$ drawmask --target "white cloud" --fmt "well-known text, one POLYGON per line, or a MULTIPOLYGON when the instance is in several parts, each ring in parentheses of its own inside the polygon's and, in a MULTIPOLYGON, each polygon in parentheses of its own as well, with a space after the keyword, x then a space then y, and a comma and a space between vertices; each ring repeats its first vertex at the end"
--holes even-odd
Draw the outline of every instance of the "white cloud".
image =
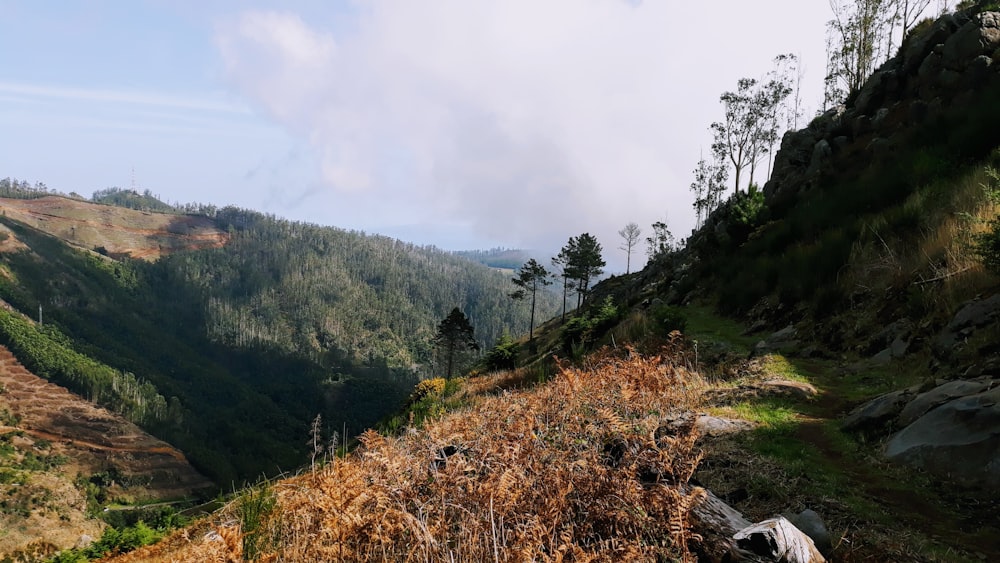
MULTIPOLYGON (((558 247, 570 236, 587 230, 600 238, 609 258, 620 243, 615 232, 631 220, 646 226, 668 213, 676 235, 684 235, 693 223, 687 187, 701 145, 707 144, 707 125, 718 116, 718 95, 740 77, 762 75, 776 53, 822 48, 822 17, 800 0, 718 3, 606 0, 369 0, 357 3, 356 21, 335 37, 332 22, 305 21, 294 13, 248 11, 218 27, 216 38, 229 80, 250 102, 311 143, 320 160, 322 181, 359 207, 369 225, 450 223, 484 238, 543 249, 558 247), (813 27, 789 25, 804 17, 813 27)), ((334 222, 350 216, 351 210, 330 210, 334 222)), ((821 58, 806 60, 812 69, 821 67, 821 58)))

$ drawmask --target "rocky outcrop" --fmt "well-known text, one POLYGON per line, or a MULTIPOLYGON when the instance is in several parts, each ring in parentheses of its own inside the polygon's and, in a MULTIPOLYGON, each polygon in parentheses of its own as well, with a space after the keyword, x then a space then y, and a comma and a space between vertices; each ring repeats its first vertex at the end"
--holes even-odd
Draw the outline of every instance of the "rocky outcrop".
POLYGON ((884 453, 888 459, 915 466, 958 484, 1000 490, 1000 382, 986 376, 977 379, 942 382, 927 389, 915 387, 886 394, 866 403, 847 416, 843 424, 844 430, 874 434, 895 432, 888 440, 884 453))
POLYGON ((940 356, 948 356, 957 347, 961 346, 976 330, 997 322, 1000 317, 1000 293, 985 299, 978 299, 967 302, 960 308, 953 318, 937 337, 934 342, 934 352, 940 356))
POLYGON ((966 486, 984 487, 1000 491, 1000 386, 987 391, 952 400, 933 409, 893 436, 886 446, 885 454, 888 459, 909 464, 966 486))
POLYGON ((774 172, 764 187, 765 196, 773 203, 787 200, 814 187, 823 174, 834 167, 838 156, 856 146, 865 147, 864 158, 885 158, 891 156, 898 131, 936 116, 958 99, 972 102, 988 85, 1000 83, 1000 65, 995 63, 1000 45, 1000 13, 988 12, 972 15, 966 11, 942 16, 918 35, 908 38, 898 55, 885 63, 870 76, 848 105, 830 109, 812 121, 806 129, 785 133, 775 159, 774 172))

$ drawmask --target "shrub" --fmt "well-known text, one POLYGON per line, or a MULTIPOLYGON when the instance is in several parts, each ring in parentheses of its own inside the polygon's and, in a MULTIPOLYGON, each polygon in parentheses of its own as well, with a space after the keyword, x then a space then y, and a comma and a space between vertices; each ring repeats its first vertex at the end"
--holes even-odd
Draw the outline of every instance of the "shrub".
POLYGON ((495 345, 486 354, 484 360, 484 364, 487 370, 506 370, 515 369, 517 365, 518 345, 509 334, 505 332, 497 341, 495 345))
POLYGON ((440 398, 444 393, 447 382, 444 378, 434 378, 421 381, 416 385, 408 400, 408 404, 414 404, 428 397, 435 399, 440 398))
POLYGON ((680 308, 662 304, 656 306, 650 311, 658 334, 665 336, 676 330, 681 332, 685 331, 687 319, 686 316, 680 308))
POLYGON ((975 253, 980 259, 985 267, 994 274, 1000 275, 1000 216, 991 220, 989 230, 983 233, 974 236, 973 249, 975 253))

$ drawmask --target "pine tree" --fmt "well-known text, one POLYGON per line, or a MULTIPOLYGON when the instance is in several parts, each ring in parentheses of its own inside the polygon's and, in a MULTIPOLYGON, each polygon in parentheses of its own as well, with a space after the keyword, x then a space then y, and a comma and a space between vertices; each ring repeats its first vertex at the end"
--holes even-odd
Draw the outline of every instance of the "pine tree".
POLYGON ((602 247, 595 237, 586 232, 571 240, 568 246, 570 248, 569 259, 567 266, 571 276, 577 281, 578 309, 584 304, 592 280, 600 276, 606 263, 601 255, 602 247))
POLYGON ((548 279, 549 273, 545 268, 534 259, 530 259, 528 262, 521 266, 516 277, 511 280, 519 288, 509 295, 511 298, 516 300, 525 299, 530 292, 531 298, 531 309, 529 327, 529 341, 533 340, 533 328, 535 316, 536 294, 538 289, 553 283, 548 279))
POLYGON ((456 357, 460 353, 467 350, 477 351, 479 347, 474 336, 474 330, 465 314, 456 306, 439 325, 435 341, 436 346, 443 352, 446 358, 447 367, 446 378, 450 379, 452 375, 456 357))

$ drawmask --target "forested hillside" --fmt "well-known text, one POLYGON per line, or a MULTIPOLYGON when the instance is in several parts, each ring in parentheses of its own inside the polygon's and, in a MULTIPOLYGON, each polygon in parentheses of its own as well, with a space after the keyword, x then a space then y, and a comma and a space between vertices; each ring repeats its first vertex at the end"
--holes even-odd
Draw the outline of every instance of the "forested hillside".
MULTIPOLYGON (((378 236, 282 220, 246 210, 224 208, 213 219, 229 236, 225 247, 176 252, 151 263, 120 256, 117 260, 71 247, 59 239, 3 216, 7 250, 1 254, 0 297, 22 315, 5 313, 2 339, 36 372, 127 415, 186 452, 194 464, 221 484, 294 468, 305 462, 310 421, 319 413, 330 429, 357 433, 399 407, 419 377, 435 374, 433 338, 437 323, 456 305, 470 317, 481 345, 486 348, 506 330, 516 334, 527 330, 529 309, 507 297, 512 287, 509 276, 432 248, 425 248, 378 236)), ((545 296, 539 306, 546 316, 555 312, 555 296, 545 296)), ((107 207, 77 202, 98 209, 107 207)))

